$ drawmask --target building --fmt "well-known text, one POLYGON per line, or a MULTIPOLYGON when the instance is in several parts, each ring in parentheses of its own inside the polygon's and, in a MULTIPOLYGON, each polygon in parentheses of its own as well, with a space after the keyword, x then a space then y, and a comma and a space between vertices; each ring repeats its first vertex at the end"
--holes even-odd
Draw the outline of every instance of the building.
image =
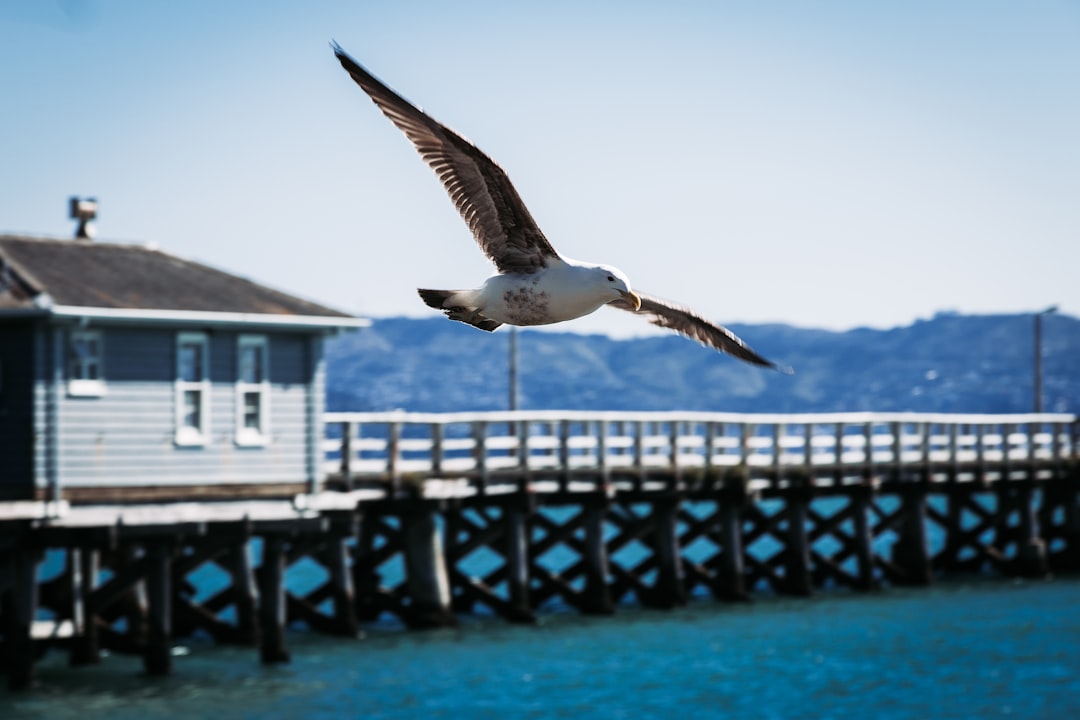
POLYGON ((88 238, 64 239, 0 235, 0 500, 57 500, 91 502, 278 497, 316 490, 319 484, 324 396, 323 340, 327 334, 365 326, 369 322, 147 246, 92 242, 88 238))

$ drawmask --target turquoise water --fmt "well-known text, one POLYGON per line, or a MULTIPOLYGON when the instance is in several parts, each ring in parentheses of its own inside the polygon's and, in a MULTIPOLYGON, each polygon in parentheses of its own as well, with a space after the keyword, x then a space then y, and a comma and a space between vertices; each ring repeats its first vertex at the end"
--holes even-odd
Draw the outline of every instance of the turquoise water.
POLYGON ((422 633, 375 627, 364 640, 350 641, 297 633, 290 635, 292 664, 262 668, 255 649, 192 644, 176 657, 172 677, 145 678, 139 658, 112 656, 96 667, 68 669, 65 655, 53 652, 37 665, 39 688, 19 696, 0 690, 0 718, 93 718, 196 717, 533 718, 1057 718, 1080 717, 1080 578, 1025 583, 997 580, 859 595, 838 592, 807 599, 764 598, 743 606, 702 600, 670 613, 625 607, 612 617, 588 618, 566 613, 546 614, 537 626, 513 626, 493 618, 465 621, 460 628, 422 633))

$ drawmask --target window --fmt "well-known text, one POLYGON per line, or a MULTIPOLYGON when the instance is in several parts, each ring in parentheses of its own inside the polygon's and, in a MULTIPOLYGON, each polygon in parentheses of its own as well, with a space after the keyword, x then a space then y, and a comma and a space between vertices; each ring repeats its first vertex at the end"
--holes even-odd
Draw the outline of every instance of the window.
POLYGON ((182 445, 205 445, 209 440, 209 418, 208 414, 210 389, 209 376, 209 352, 207 336, 203 333, 184 332, 177 335, 175 399, 176 413, 176 443, 182 445))
POLYGON ((265 445, 269 439, 269 417, 268 346, 266 337, 259 335, 239 335, 237 343, 236 406, 236 443, 240 445, 265 445))
POLYGON ((67 387, 69 396, 84 396, 91 397, 105 395, 103 367, 103 346, 101 332, 96 330, 71 330, 68 339, 68 362, 67 373, 68 383, 67 387))

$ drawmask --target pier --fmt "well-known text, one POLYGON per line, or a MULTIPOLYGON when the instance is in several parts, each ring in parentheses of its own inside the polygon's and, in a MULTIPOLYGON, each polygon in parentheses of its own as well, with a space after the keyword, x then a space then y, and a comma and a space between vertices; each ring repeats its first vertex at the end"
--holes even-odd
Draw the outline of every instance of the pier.
POLYGON ((481 613, 526 623, 551 606, 604 615, 627 603, 670 609, 695 596, 742 602, 762 592, 803 596, 838 587, 864 591, 898 585, 927 585, 942 577, 979 573, 1038 578, 1080 568, 1080 426, 1073 415, 1032 415, 623 413, 523 412, 451 414, 326 413, 318 483, 252 486, 250 497, 193 492, 190 497, 125 500, 121 487, 51 487, 41 498, 0 502, 0 581, 4 670, 13 689, 32 684, 34 659, 48 647, 65 647, 73 664, 97 663, 103 650, 141 654, 148 674, 169 673, 174 640, 202 632, 218 642, 252 645, 265 663, 288 661, 287 627, 301 622, 314 631, 357 638, 364 625, 391 616, 412 629, 453 624, 462 614, 481 613))

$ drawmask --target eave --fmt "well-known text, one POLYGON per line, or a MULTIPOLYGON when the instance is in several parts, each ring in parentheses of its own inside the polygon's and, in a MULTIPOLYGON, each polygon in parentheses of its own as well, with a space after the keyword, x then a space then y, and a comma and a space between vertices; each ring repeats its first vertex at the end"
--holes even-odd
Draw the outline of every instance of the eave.
POLYGON ((114 324, 153 326, 190 326, 320 331, 329 332, 370 327, 371 321, 365 318, 342 316, 315 316, 229 312, 117 308, 53 305, 48 307, 22 308, 0 310, 0 317, 44 317, 59 320, 68 320, 84 324, 96 322, 114 324))

